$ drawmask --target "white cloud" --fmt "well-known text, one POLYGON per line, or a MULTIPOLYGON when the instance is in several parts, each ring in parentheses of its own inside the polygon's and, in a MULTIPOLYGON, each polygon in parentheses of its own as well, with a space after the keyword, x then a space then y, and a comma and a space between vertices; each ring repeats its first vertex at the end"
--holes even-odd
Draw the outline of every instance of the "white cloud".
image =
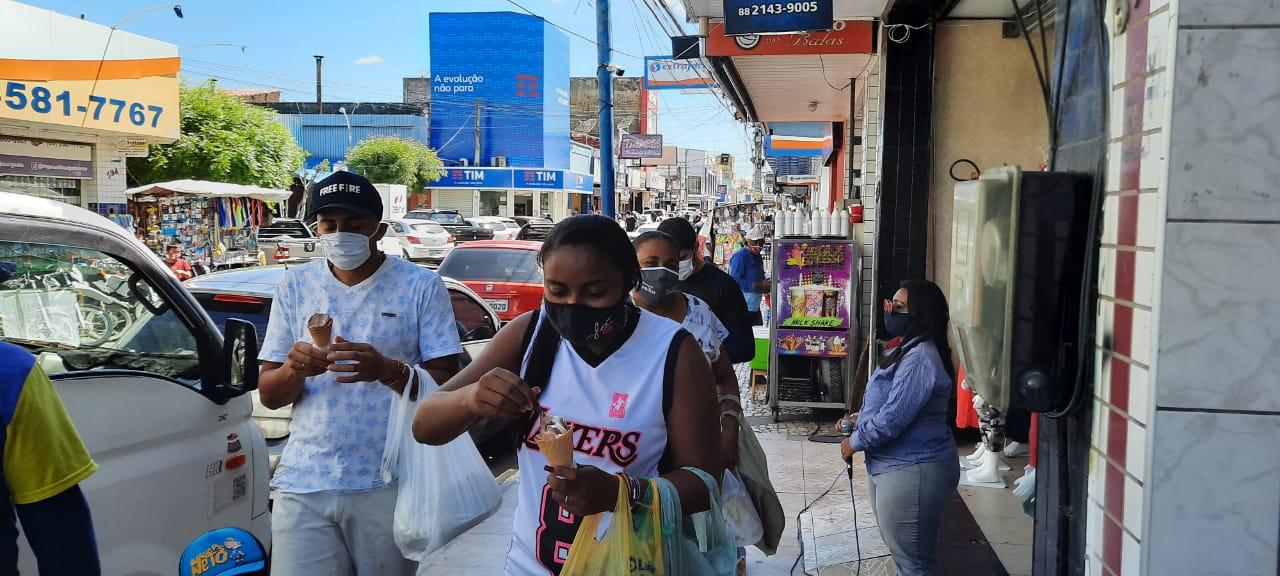
POLYGON ((360 65, 375 65, 384 63, 386 61, 381 56, 375 55, 370 55, 358 58, 355 62, 355 64, 360 65))

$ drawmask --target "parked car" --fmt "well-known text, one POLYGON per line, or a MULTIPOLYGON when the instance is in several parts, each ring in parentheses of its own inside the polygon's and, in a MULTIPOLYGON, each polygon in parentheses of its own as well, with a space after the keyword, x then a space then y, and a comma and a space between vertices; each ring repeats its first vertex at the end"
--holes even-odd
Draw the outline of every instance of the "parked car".
MULTIPOLYGON (((234 317, 246 319, 254 324, 260 337, 265 335, 276 286, 285 270, 285 266, 264 267, 227 271, 197 277, 186 282, 186 286, 213 319, 234 317)), ((463 365, 480 354, 498 330, 500 323, 497 313, 488 306, 483 299, 465 285, 451 278, 442 278, 449 293, 458 333, 464 349, 463 365)), ((291 406, 273 410, 266 408, 259 402, 256 391, 253 395, 253 415, 267 441, 270 453, 269 468, 273 473, 289 434, 288 426, 291 419, 291 406)), ((501 429, 493 424, 472 428, 473 441, 482 443, 492 439, 501 429)))
POLYGON ((453 248, 455 237, 440 224, 429 221, 405 220, 383 220, 389 227, 380 247, 387 254, 401 257, 409 260, 439 262, 443 260, 453 248))
MULTIPOLYGON (((230 526, 248 530, 269 549, 271 540, 266 442, 251 418, 251 392, 257 388, 257 340, 254 324, 228 318, 222 332, 150 249, 121 227, 103 217, 69 204, 21 194, 0 193, 0 261, 16 264, 19 274, 0 286, 0 339, 29 350, 48 374, 99 470, 80 484, 92 512, 103 574, 172 574, 185 547, 207 531, 230 526), (51 277, 81 266, 124 281, 124 288, 113 293, 129 323, 93 346, 82 340, 79 324, 81 301, 76 288, 50 281, 51 277)), ((19 539, 18 572, 36 575, 37 566, 25 539, 19 539)))
POLYGON ((300 263, 312 259, 325 257, 312 228, 301 220, 278 218, 268 225, 258 229, 257 235, 259 248, 265 255, 269 264, 300 263))
POLYGON ((629 238, 633 239, 633 240, 646 232, 655 231, 659 230, 659 223, 646 223, 637 227, 636 230, 627 233, 629 238))
POLYGON ((494 240, 513 240, 519 230, 519 226, 512 220, 505 218, 490 216, 479 216, 466 219, 467 223, 473 226, 483 228, 492 231, 494 240))
POLYGON ((516 236, 517 240, 543 241, 549 234, 555 225, 549 220, 543 220, 539 221, 535 220, 529 222, 522 227, 516 236))
POLYGON ((662 209, 650 209, 643 212, 644 217, 642 220, 650 222, 660 222, 668 217, 666 210, 662 209))
POLYGON ((530 216, 514 216, 511 218, 518 226, 523 227, 530 224, 545 224, 551 225, 555 224, 549 218, 530 216))
POLYGON ((467 223, 465 218, 456 210, 441 210, 422 209, 407 212, 402 219, 409 220, 428 220, 438 223, 455 236, 455 243, 460 243, 478 240, 485 240, 494 239, 493 231, 480 227, 473 226, 467 223))
POLYGON ((440 274, 461 281, 483 298, 503 322, 508 322, 525 312, 539 307, 543 296, 543 284, 542 273, 536 259, 541 242, 516 240, 508 241, 493 240, 472 242, 457 246, 439 267, 440 274))

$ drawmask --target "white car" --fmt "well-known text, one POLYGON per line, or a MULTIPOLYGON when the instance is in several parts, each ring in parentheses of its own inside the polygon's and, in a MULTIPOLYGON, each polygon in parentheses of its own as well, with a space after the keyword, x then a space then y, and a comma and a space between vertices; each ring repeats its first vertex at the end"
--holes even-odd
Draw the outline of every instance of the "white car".
POLYGON ((654 223, 645 223, 640 225, 633 231, 628 233, 628 237, 634 240, 644 233, 652 231, 658 231, 659 227, 659 223, 654 223))
POLYGON ((379 247, 384 253, 414 261, 425 261, 440 262, 452 251, 455 241, 454 236, 438 223, 424 220, 400 220, 383 220, 388 226, 387 233, 379 243, 379 247))
MULTIPOLYGON (((256 390, 258 341, 254 324, 230 318, 222 331, 149 248, 115 223, 81 208, 44 198, 0 192, 0 261, 18 264, 18 275, 0 285, 0 339, 29 350, 51 379, 98 470, 80 484, 91 510, 103 574, 173 575, 184 549, 205 532, 230 526, 248 530, 269 550, 271 538, 268 498, 268 449, 252 415, 251 391, 256 390), (86 339, 84 320, 92 307, 103 305, 84 296, 92 290, 108 295, 103 338, 86 339), (89 286, 68 288, 59 281, 75 270, 89 286)), ((24 539, 19 539, 18 573, 37 574, 37 565, 24 539)))
POLYGON ((467 219, 467 223, 473 226, 491 230, 494 234, 493 240, 514 240, 521 227, 513 220, 507 218, 492 216, 478 216, 467 219))

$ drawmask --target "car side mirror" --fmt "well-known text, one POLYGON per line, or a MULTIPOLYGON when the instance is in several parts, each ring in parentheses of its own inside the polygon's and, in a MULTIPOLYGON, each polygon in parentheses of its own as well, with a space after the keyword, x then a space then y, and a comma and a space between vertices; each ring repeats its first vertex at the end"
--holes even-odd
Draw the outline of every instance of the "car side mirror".
POLYGON ((468 342, 480 340, 486 340, 491 339, 497 334, 491 325, 482 325, 468 332, 463 339, 463 340, 468 342))
POLYGON ((255 326, 247 321, 233 318, 226 321, 224 332, 223 365, 226 371, 222 380, 226 398, 232 398, 257 389, 259 373, 258 357, 259 347, 255 326))

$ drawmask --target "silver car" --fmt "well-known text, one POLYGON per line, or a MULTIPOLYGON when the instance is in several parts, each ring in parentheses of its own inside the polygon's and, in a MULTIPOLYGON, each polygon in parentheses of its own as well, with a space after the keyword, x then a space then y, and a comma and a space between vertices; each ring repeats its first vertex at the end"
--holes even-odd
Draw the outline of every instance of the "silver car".
MULTIPOLYGON (((230 317, 252 322, 256 327, 260 342, 265 335, 275 288, 287 266, 267 266, 219 272, 196 277, 186 282, 186 287, 217 325, 222 325, 230 317)), ((462 361, 464 366, 480 354, 496 333, 500 325, 499 317, 478 295, 465 285, 452 279, 441 277, 449 292, 456 326, 464 351, 462 361)), ((292 406, 273 410, 265 408, 258 399, 258 393, 253 391, 253 416, 268 443, 270 470, 274 470, 288 437, 292 406)), ((503 429, 496 423, 487 423, 471 431, 474 440, 479 444, 490 440, 503 429)))

